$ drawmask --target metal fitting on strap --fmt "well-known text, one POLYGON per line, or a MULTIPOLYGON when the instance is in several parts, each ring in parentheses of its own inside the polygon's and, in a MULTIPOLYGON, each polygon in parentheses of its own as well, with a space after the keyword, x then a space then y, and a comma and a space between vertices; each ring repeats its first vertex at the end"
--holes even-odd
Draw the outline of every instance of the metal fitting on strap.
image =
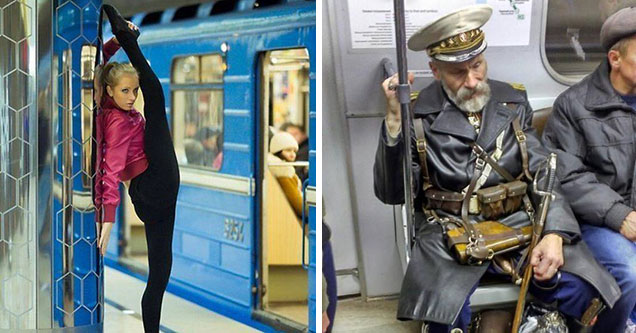
POLYGON ((481 156, 484 152, 484 151, 479 145, 475 144, 476 145, 472 145, 473 150, 477 156, 481 156))
POLYGON ((476 167, 480 169, 484 169, 483 168, 485 165, 485 161, 483 159, 479 158, 476 161, 476 167))
POLYGON ((516 131, 515 134, 519 142, 522 142, 526 141, 527 138, 524 132, 522 131, 516 131))
POLYGON ((417 151, 420 152, 425 152, 426 150, 426 140, 417 139, 416 142, 417 151))

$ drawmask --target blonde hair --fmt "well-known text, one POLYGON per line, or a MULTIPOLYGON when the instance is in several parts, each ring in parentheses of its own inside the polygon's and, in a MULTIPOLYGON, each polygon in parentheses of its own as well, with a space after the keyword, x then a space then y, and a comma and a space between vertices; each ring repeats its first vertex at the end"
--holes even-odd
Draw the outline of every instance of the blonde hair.
POLYGON ((137 70, 129 63, 124 63, 110 62, 105 65, 101 65, 95 68, 95 74, 98 79, 99 85, 105 90, 106 86, 115 87, 119 82, 120 78, 124 75, 131 75, 139 77, 137 70))

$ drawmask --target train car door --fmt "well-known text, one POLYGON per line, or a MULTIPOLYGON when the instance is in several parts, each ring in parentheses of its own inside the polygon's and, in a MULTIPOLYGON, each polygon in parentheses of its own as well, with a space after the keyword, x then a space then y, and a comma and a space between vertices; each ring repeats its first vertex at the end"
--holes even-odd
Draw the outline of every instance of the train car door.
POLYGON ((260 309, 265 312, 266 317, 282 324, 286 330, 295 329, 301 331, 313 326, 314 283, 315 265, 310 265, 310 239, 315 242, 315 223, 309 224, 310 218, 307 207, 307 186, 311 180, 315 185, 315 154, 309 151, 315 151, 315 118, 309 116, 314 93, 310 86, 315 86, 310 78, 311 66, 310 54, 307 48, 295 48, 269 51, 261 55, 260 68, 261 127, 260 168, 262 177, 259 178, 261 217, 261 242, 260 309), (298 158, 294 161, 286 160, 280 155, 270 153, 270 140, 279 131, 285 131, 293 135, 299 145, 298 158), (299 213, 298 205, 294 208, 294 195, 301 195, 303 203, 299 213), (289 177, 289 173, 280 170, 292 171, 293 176, 289 177), (289 178, 293 179, 293 186, 289 186, 289 178))

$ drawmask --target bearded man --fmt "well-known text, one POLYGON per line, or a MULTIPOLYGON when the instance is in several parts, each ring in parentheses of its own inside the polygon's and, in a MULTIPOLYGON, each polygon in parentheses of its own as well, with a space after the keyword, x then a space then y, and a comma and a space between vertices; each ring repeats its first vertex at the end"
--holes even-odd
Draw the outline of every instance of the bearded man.
MULTIPOLYGON (((515 270, 510 270, 521 258, 521 250, 513 250, 505 255, 469 264, 459 262, 449 249, 444 235, 457 221, 472 224, 486 220, 494 220, 513 228, 531 225, 534 203, 538 202, 532 186, 521 186, 521 191, 511 191, 521 182, 510 180, 498 168, 527 184, 548 155, 531 126, 532 110, 522 86, 487 79, 487 63, 483 53, 486 48, 485 36, 481 28, 491 16, 492 10, 488 5, 467 7, 445 16, 418 31, 409 39, 408 46, 413 51, 426 50, 431 60, 429 64, 436 80, 420 92, 414 104, 413 139, 411 143, 415 216, 415 238, 407 271, 403 281, 397 315, 400 320, 420 320, 426 322, 430 332, 465 331, 471 318, 469 298, 485 273, 519 275, 515 270), (499 199, 485 193, 502 193, 499 199)), ((569 317, 569 327, 575 332, 590 330, 590 326, 584 325, 578 320, 597 296, 610 308, 620 295, 620 290, 612 277, 595 260, 580 237, 579 225, 556 185, 553 200, 548 212, 542 239, 528 256, 533 275, 530 291, 535 297, 548 303, 556 303, 560 311, 569 317)), ((402 160, 404 148, 401 132, 400 107, 393 88, 398 83, 395 75, 382 83, 388 103, 386 118, 381 128, 374 169, 374 187, 376 196, 386 204, 402 204, 404 200, 402 160)))

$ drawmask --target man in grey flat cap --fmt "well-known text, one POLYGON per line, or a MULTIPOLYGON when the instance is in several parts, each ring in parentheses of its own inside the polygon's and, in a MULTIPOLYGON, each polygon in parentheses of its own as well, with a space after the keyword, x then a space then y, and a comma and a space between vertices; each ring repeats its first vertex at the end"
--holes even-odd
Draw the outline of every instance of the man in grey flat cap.
MULTIPOLYGON (((532 111, 522 86, 487 79, 487 63, 483 53, 487 45, 482 27, 492 15, 490 6, 480 5, 466 8, 444 16, 415 33, 408 41, 409 48, 416 51, 426 51, 431 59, 430 66, 436 80, 420 92, 413 109, 414 119, 412 132, 414 199, 416 236, 406 274, 403 281, 397 314, 398 319, 426 321, 430 332, 446 332, 466 329, 471 317, 469 298, 485 273, 509 275, 513 280, 518 280, 520 271, 513 269, 521 256, 521 248, 502 255, 461 264, 448 248, 444 231, 454 228, 453 224, 468 225, 486 220, 495 220, 515 229, 529 225, 534 208, 531 197, 537 195, 528 183, 547 155, 531 125, 532 111)), ((534 274, 529 290, 534 296, 548 303, 556 302, 561 312, 571 317, 570 325, 572 333, 590 329, 592 320, 578 321, 594 299, 612 306, 621 293, 612 277, 595 260, 580 238, 579 224, 556 186, 554 199, 548 213, 542 240, 528 256, 534 274)), ((391 87, 398 83, 395 75, 382 83, 388 104, 386 117, 381 127, 374 169, 374 188, 376 196, 386 204, 400 204, 404 202, 402 159, 403 145, 399 103, 391 87)))
POLYGON ((636 8, 630 7, 619 10, 606 19, 601 30, 601 42, 607 56, 593 73, 561 94, 555 101, 552 114, 547 122, 543 137, 547 146, 559 155, 558 175, 561 181, 563 194, 570 204, 581 225, 582 236, 599 262, 606 267, 616 280, 622 291, 622 296, 610 311, 605 311, 600 318, 609 324, 607 332, 623 332, 630 316, 632 322, 636 322, 636 170, 635 166, 636 158, 636 8))

